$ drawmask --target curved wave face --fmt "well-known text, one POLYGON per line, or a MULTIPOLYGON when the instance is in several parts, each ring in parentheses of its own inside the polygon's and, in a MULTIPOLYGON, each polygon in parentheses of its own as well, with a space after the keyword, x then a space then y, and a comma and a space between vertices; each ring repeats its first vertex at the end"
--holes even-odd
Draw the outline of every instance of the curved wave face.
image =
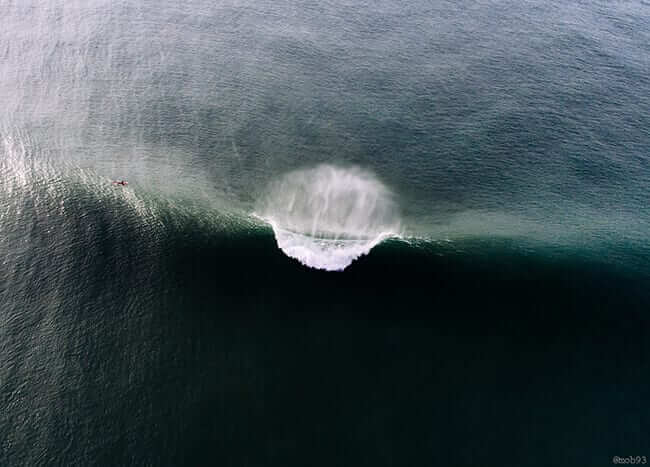
POLYGON ((310 267, 331 271, 343 270, 357 258, 367 253, 385 238, 398 235, 400 222, 397 206, 389 189, 371 174, 359 168, 345 168, 328 165, 320 165, 315 168, 293 171, 270 185, 267 193, 260 202, 260 216, 272 226, 279 248, 287 255, 310 267))

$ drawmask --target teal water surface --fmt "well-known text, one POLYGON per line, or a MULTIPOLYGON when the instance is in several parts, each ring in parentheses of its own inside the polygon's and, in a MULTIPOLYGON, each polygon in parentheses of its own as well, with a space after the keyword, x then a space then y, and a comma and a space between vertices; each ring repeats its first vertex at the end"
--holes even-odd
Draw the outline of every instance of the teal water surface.
POLYGON ((0 0, 0 462, 4 465, 600 465, 611 464, 613 456, 647 455, 650 258, 650 6, 644 1, 326 2, 15 1, 0 0))

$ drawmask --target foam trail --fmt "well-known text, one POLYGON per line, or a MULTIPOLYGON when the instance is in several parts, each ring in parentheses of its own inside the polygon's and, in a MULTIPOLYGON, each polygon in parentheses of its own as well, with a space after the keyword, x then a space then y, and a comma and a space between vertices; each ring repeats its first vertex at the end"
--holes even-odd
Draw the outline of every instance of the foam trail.
POLYGON ((272 226, 279 248, 289 256, 310 267, 331 271, 344 269, 357 258, 367 253, 385 238, 398 235, 400 222, 397 206, 390 191, 372 175, 358 168, 343 168, 330 165, 320 165, 314 168, 290 172, 280 179, 270 184, 268 191, 258 204, 258 214, 272 226))

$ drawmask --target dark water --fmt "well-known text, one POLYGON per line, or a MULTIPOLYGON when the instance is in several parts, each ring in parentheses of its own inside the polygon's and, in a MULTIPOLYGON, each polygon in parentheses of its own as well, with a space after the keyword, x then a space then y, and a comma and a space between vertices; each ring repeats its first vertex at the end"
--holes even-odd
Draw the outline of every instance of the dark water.
POLYGON ((643 2, 244 2, 0 1, 0 465, 531 465, 612 465, 613 456, 649 456, 650 358, 650 6, 643 2), (309 264, 346 270, 334 273, 301 265, 295 257, 309 264), (113 187, 111 180, 128 178, 128 187, 113 187))

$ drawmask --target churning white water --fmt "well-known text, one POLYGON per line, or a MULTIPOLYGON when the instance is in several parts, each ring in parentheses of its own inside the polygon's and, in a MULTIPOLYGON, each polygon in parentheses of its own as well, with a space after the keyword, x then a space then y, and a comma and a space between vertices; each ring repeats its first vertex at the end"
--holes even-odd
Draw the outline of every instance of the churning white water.
POLYGON ((259 202, 258 214, 272 226, 279 247, 289 256, 310 267, 327 270, 342 270, 358 257, 365 254, 385 238, 398 235, 400 222, 398 209, 391 192, 373 175, 358 168, 345 168, 328 165, 320 165, 313 168, 294 171, 271 183, 266 193, 259 202))

